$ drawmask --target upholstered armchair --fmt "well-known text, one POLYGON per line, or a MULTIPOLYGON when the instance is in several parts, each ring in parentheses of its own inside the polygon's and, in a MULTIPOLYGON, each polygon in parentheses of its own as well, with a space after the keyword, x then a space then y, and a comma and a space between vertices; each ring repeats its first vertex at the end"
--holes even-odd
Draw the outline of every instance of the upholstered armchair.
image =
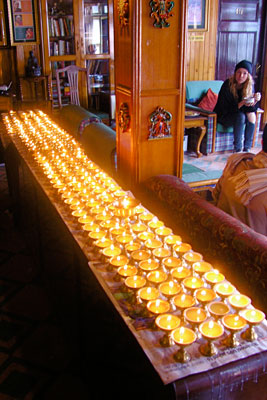
MULTIPOLYGON (((206 96, 218 94, 223 83, 221 80, 212 80, 210 81, 188 81, 186 84, 186 109, 196 111, 205 116, 208 117, 207 124, 207 133, 202 141, 200 151, 206 155, 213 152, 230 151, 234 150, 233 141, 233 127, 227 128, 219 123, 217 121, 217 116, 215 112, 199 107, 208 103, 204 100, 209 100, 206 96)), ((253 146, 257 143, 260 125, 262 110, 258 108, 256 115, 256 121, 253 139, 253 146)), ((196 135, 190 135, 191 143, 194 147, 196 144, 198 139, 196 135)))

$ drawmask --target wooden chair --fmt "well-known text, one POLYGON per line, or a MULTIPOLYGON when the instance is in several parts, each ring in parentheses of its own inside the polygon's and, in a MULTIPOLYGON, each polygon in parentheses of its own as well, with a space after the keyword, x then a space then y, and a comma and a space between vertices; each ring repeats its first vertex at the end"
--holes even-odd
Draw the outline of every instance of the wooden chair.
POLYGON ((70 91, 70 104, 80 105, 79 88, 79 72, 86 73, 87 95, 89 95, 90 90, 89 69, 87 68, 79 67, 75 65, 71 65, 66 67, 59 69, 56 70, 56 79, 57 89, 58 95, 59 107, 62 108, 62 100, 60 80, 60 74, 65 73, 67 73, 67 75, 70 91))

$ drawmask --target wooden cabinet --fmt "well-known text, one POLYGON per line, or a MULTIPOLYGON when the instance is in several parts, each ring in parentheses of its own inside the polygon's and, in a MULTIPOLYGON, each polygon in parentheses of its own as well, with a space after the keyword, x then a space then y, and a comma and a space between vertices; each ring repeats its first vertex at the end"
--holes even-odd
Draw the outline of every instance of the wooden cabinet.
MULTIPOLYGON (((89 108, 93 112, 100 113, 104 112, 109 118, 114 118, 114 112, 112 108, 114 92, 114 65, 113 34, 113 4, 112 0, 63 0, 59 2, 52 0, 42 0, 41 2, 43 33, 45 73, 50 75, 54 108, 58 108, 58 103, 55 76, 57 68, 62 68, 72 64, 83 67, 89 67, 90 75, 90 92, 88 97, 86 90, 86 85, 81 84, 80 91, 80 99, 81 103, 85 108, 89 108)), ((70 99, 67 78, 62 74, 61 79, 63 99, 63 105, 68 104, 70 99)))

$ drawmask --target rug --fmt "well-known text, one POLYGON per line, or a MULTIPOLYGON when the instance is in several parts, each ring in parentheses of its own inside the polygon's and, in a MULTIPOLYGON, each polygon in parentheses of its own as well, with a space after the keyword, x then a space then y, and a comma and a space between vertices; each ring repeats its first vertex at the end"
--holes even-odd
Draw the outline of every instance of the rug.
POLYGON ((199 172, 203 172, 203 170, 191 164, 185 163, 183 165, 183 175, 199 172))

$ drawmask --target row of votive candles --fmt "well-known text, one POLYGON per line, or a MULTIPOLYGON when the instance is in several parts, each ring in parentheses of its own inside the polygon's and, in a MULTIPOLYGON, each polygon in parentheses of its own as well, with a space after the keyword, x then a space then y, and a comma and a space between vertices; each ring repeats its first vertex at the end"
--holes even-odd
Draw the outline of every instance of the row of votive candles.
MULTIPOLYGON (((137 302, 145 304, 148 311, 157 317, 156 322, 158 327, 172 333, 173 341, 177 341, 178 333, 194 337, 185 326, 178 327, 184 319, 195 328, 200 325, 200 329, 203 335, 208 331, 216 336, 221 329, 217 326, 220 317, 224 318, 224 325, 231 331, 236 326, 251 325, 261 322, 265 315, 261 311, 248 308, 251 302, 247 296, 238 293, 219 271, 215 270, 212 265, 204 261, 201 254, 193 251, 190 244, 182 242, 181 237, 177 235, 153 214, 149 212, 134 198, 125 191, 109 176, 88 158, 75 140, 40 111, 19 114, 12 112, 5 116, 4 121, 8 132, 19 136, 58 193, 70 209, 72 214, 81 225, 90 245, 94 248, 96 256, 102 257, 108 264, 108 271, 116 271, 115 279, 122 279, 126 288, 134 293, 137 302), (171 313, 177 309, 184 311, 181 317, 171 313), (230 307, 243 314, 230 314, 230 307), (211 315, 216 321, 206 321, 211 315), (222 301, 215 301, 218 295, 222 301), (228 297, 228 304, 223 301, 228 297), (200 308, 208 304, 208 308, 200 308)), ((253 338, 251 333, 247 338, 253 338)))

